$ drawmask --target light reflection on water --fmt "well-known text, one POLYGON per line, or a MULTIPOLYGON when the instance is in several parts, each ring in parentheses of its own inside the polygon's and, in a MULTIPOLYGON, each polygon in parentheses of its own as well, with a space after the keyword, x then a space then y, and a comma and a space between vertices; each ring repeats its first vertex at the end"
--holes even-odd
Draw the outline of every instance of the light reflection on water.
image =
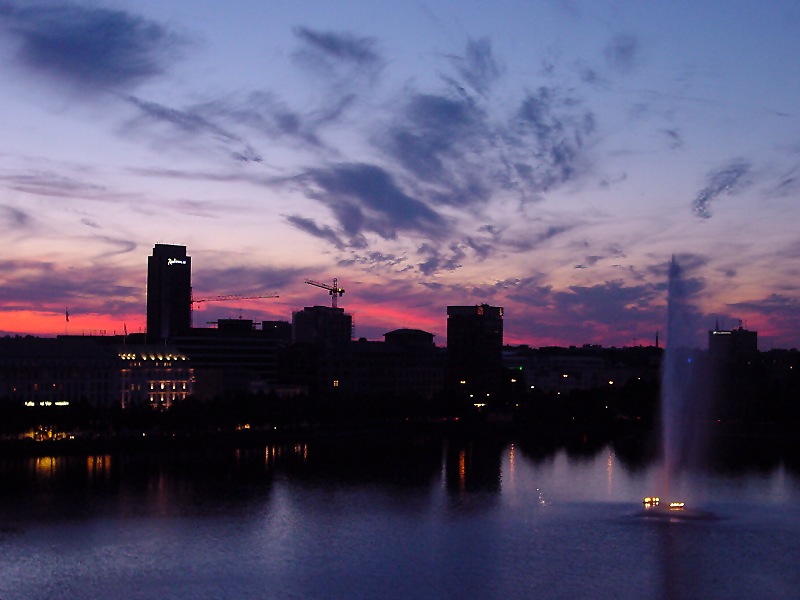
POLYGON ((796 598, 800 580, 795 563, 800 537, 800 477, 779 464, 767 470, 685 476, 676 489, 703 488, 695 494, 716 519, 672 521, 642 519, 641 500, 659 476, 654 467, 621 460, 611 446, 591 451, 544 450, 528 444, 486 438, 459 440, 420 437, 400 440, 331 440, 256 448, 220 449, 205 452, 18 459, 0 462, 0 598, 372 598, 624 598, 641 595, 652 598, 796 598))

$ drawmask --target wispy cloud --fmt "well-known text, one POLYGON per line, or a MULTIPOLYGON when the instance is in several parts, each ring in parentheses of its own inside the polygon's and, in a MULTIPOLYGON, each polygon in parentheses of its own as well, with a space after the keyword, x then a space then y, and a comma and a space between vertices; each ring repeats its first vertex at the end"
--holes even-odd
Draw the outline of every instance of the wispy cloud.
POLYGON ((10 229, 15 230, 28 227, 32 221, 30 214, 14 207, 0 205, 0 215, 3 215, 6 222, 10 229))
POLYGON ((625 72, 630 70, 635 67, 639 58, 641 50, 638 38, 634 35, 627 33, 621 33, 614 36, 607 44, 604 50, 605 59, 609 66, 616 70, 625 72))
POLYGON ((710 203, 725 194, 733 194, 748 184, 743 177, 748 174, 751 168, 750 163, 740 158, 706 174, 707 184, 697 195, 692 204, 695 215, 706 220, 711 217, 710 203))
POLYGON ((131 269, 121 278, 119 266, 107 265, 102 263, 84 267, 66 268, 53 263, 29 260, 0 261, 0 301, 5 311, 30 310, 32 305, 52 309, 63 310, 64 304, 84 312, 123 313, 141 310, 144 291, 140 286, 120 285, 119 281, 137 281, 139 273, 131 269))
POLYGON ((459 74, 461 80, 465 82, 477 93, 483 96, 487 95, 492 85, 498 80, 502 73, 502 69, 494 55, 492 49, 491 41, 485 37, 480 39, 470 39, 467 43, 465 55, 452 57, 451 61, 459 74))
POLYGON ((89 199, 103 199, 108 197, 109 191, 104 187, 96 184, 59 174, 49 170, 47 171, 6 172, 0 173, 0 179, 9 189, 41 196, 65 197, 72 198, 77 197, 89 199))
POLYGON ((253 296, 271 293, 279 293, 282 289, 296 285, 305 275, 304 269, 277 267, 266 265, 260 267, 226 266, 209 266, 200 265, 195 268, 193 264, 193 286, 198 298, 220 295, 240 295, 253 296))
POLYGON ((528 93, 521 103, 516 118, 516 128, 510 132, 511 145, 516 151, 512 165, 515 176, 531 190, 537 192, 545 192, 556 186, 570 182, 582 176, 588 167, 586 144, 596 130, 595 116, 589 111, 580 107, 580 103, 574 99, 563 95, 556 88, 540 87, 536 92, 528 93))
POLYGON ((304 44, 304 51, 309 52, 314 52, 319 55, 340 62, 362 65, 373 65, 381 60, 376 48, 376 42, 373 38, 356 36, 350 33, 338 33, 313 30, 306 27, 296 27, 295 34, 304 44))
POLYGON ((424 243, 418 249, 417 253, 423 261, 418 264, 419 271, 424 275, 431 275, 441 271, 453 271, 461 267, 465 256, 465 251, 459 245, 454 243, 444 249, 431 243, 424 243))

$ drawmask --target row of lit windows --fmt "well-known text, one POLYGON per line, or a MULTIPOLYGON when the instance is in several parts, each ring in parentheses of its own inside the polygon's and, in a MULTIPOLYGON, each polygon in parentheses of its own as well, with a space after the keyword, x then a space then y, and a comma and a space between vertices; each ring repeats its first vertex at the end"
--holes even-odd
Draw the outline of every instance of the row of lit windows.
POLYGON ((124 360, 137 360, 137 358, 144 361, 149 360, 155 361, 156 360, 162 361, 166 359, 167 361, 178 360, 184 361, 188 358, 184 355, 170 354, 158 354, 152 353, 146 354, 142 353, 139 357, 136 353, 120 353, 119 357, 124 360))

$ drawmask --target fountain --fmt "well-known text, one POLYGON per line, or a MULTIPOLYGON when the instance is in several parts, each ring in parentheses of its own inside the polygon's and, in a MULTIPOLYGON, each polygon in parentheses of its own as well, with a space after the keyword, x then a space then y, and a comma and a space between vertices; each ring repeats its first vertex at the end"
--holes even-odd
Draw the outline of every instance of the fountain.
POLYGON ((642 499, 646 514, 657 516, 666 515, 683 518, 699 518, 707 515, 701 512, 688 509, 683 500, 670 499, 678 472, 684 468, 696 469, 701 466, 703 451, 703 439, 704 413, 706 404, 701 395, 695 395, 698 364, 693 363, 694 359, 691 350, 694 346, 693 310, 690 301, 691 294, 683 277, 680 265, 673 255, 669 268, 667 315, 667 341, 662 363, 661 399, 662 469, 659 485, 661 496, 649 496, 642 499), (668 499, 662 503, 661 497, 668 499))

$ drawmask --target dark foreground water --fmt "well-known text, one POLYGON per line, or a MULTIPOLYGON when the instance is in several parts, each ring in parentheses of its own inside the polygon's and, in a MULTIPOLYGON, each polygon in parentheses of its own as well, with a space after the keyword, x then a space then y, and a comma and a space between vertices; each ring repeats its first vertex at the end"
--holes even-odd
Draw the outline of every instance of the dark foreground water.
POLYGON ((0 598, 4 600, 50 598, 454 598, 615 598, 800 598, 800 476, 778 463, 767 468, 734 473, 708 473, 673 483, 674 494, 692 499, 699 518, 668 519, 645 517, 641 502, 659 479, 656 467, 622 461, 611 448, 585 452, 533 449, 518 443, 485 440, 449 441, 434 436, 400 440, 335 440, 243 450, 227 449, 187 452, 0 460, 0 598))

